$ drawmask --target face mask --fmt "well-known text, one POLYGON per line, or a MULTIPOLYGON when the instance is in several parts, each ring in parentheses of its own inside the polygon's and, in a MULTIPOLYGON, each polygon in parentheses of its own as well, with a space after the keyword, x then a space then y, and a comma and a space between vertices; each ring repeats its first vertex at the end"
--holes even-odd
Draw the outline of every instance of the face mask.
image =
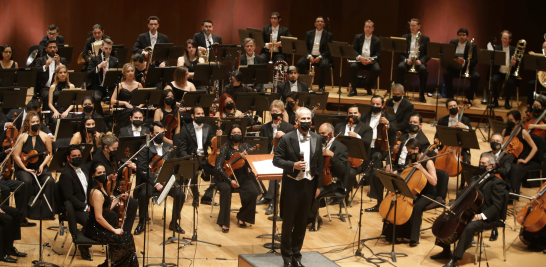
POLYGON ((411 133, 417 133, 419 130, 419 125, 410 124, 409 127, 410 134, 411 133))
POLYGON ((113 158, 117 156, 117 150, 113 150, 115 151, 110 151, 109 154, 110 157, 113 158))
POLYGON ((96 181, 104 185, 107 183, 107 178, 106 174, 101 174, 103 175, 95 176, 94 178, 96 181))
POLYGON ((138 128, 139 127, 143 124, 143 121, 141 120, 133 120, 132 123, 134 126, 138 128))
POLYGON ((480 171, 485 172, 487 169, 487 165, 480 165, 479 167, 480 171))
POLYGON ((491 149, 494 150, 500 150, 501 148, 501 143, 497 142, 491 142, 491 149))
POLYGON ((450 115, 454 115, 458 114, 458 108, 454 107, 454 108, 449 109, 450 115))
POLYGON ((74 157, 76 158, 72 158, 71 161, 72 161, 71 164, 76 167, 80 167, 82 163, 82 157, 74 157))
POLYGON ((286 106, 287 106, 287 109, 293 109, 295 105, 295 103, 293 102, 288 102, 286 106))
POLYGON ((272 120, 279 120, 277 119, 282 118, 282 113, 271 113, 272 120))
POLYGON ((96 130, 95 127, 87 127, 87 132, 93 134, 95 134, 96 130))
POLYGON ((322 144, 326 144, 328 140, 328 136, 321 136, 322 140, 322 144))
POLYGON ((170 97, 165 99, 165 104, 170 105, 172 105, 174 103, 174 99, 170 97))
POLYGON ((232 110, 234 107, 234 103, 230 103, 226 105, 225 108, 225 109, 230 110, 232 110))
POLYGON ((508 121, 507 124, 507 129, 513 129, 515 127, 515 123, 512 121, 508 121))
POLYGON ((163 137, 164 137, 162 133, 156 135, 158 136, 154 138, 154 142, 159 145, 160 144, 164 143, 163 142, 163 137))
POLYGON ((39 129, 40 125, 38 124, 33 124, 35 125, 31 125, 31 129, 33 132, 37 132, 39 129))
POLYGON ((199 117, 195 117, 194 120, 198 125, 202 124, 203 122, 204 124, 205 118, 204 116, 197 116, 199 117))
POLYGON ((399 102, 402 98, 402 96, 393 96, 393 100, 396 102, 399 102))
POLYGON ((87 106, 83 107, 84 114, 85 113, 91 113, 93 111, 93 107, 91 106, 87 106))
POLYGON ((377 113, 381 112, 381 108, 382 110, 381 106, 372 106, 371 109, 372 113, 377 113))
POLYGON ((239 143, 242 139, 242 135, 238 134, 232 134, 230 138, 232 142, 237 143, 239 143))
POLYGON ((300 126, 299 126, 302 131, 304 132, 308 132, 311 127, 311 122, 300 122, 300 126))
POLYGON ((542 111, 541 109, 537 107, 533 107, 533 113, 536 115, 540 115, 542 111))

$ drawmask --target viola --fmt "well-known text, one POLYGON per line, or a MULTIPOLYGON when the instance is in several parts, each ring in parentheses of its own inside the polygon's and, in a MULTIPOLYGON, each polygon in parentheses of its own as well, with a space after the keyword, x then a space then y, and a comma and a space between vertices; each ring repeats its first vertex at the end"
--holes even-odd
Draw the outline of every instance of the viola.
MULTIPOLYGON (((217 156, 220 154, 221 144, 221 136, 214 136, 211 140, 211 144, 212 150, 210 154, 208 154, 208 158, 207 159, 208 163, 212 166, 215 166, 217 156)), ((217 118, 217 120, 216 124, 218 127, 218 129, 220 129, 221 123, 221 118, 217 118)))
MULTIPOLYGON (((546 200, 546 183, 541 186, 541 187, 538 191, 536 199, 532 200, 523 208, 519 211, 516 218, 518 222, 522 226, 525 231, 532 232, 537 232, 543 229, 546 224, 546 212, 545 208, 546 200)), ((521 234, 519 238, 522 238, 521 234)))
MULTIPOLYGON (((241 168, 245 165, 246 161, 242 158, 241 152, 237 152, 233 154, 229 160, 225 160, 224 165, 224 170, 227 176, 229 177, 233 176, 236 180, 238 184, 238 182, 234 174, 234 170, 240 169, 241 168)), ((261 145, 257 144, 255 146, 250 149, 250 151, 255 151, 256 149, 260 147, 260 146, 261 145)))
MULTIPOLYGON (((363 159, 360 159, 349 157, 348 160, 350 163, 352 168, 356 168, 363 164, 363 159)), ((351 129, 354 125, 354 121, 353 118, 349 118, 349 123, 351 129)))
POLYGON ((169 150, 169 151, 165 153, 164 152, 162 156, 156 155, 153 157, 149 165, 150 168, 152 173, 156 173, 157 170, 163 166, 164 162, 164 157, 168 154, 177 149, 177 146, 175 146, 169 150))
MULTIPOLYGON (((128 166, 126 166, 123 170, 122 175, 122 179, 120 182, 120 191, 121 195, 127 193, 131 190, 132 184, 131 177, 132 173, 132 169, 128 166)), ((120 198, 119 205, 120 206, 118 214, 118 225, 121 229, 123 225, 126 217, 126 213, 128 205, 128 200, 126 199, 120 198)), ((130 152, 128 147, 125 150, 125 156, 128 157, 130 156, 130 152)))
POLYGON ((173 110, 173 114, 168 114, 165 119, 166 124, 164 125, 165 127, 165 137, 172 140, 173 134, 173 130, 177 128, 179 121, 180 115, 178 111, 181 107, 182 103, 183 105, 184 100, 181 100, 180 104, 175 105, 177 106, 173 110))
POLYGON ((42 155, 46 155, 46 156, 50 154, 50 152, 46 150, 46 151, 38 153, 36 150, 32 150, 27 153, 26 154, 22 152, 20 153, 20 157, 24 166, 28 166, 28 164, 38 162, 40 156, 42 155))

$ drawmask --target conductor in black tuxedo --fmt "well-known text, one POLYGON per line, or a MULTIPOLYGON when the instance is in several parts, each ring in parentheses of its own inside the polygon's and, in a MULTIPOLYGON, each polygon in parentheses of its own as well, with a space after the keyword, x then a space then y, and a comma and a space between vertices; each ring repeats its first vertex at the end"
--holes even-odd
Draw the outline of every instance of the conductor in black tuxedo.
POLYGON ((279 12, 273 12, 270 18, 271 24, 264 27, 262 31, 262 36, 265 44, 263 49, 261 50, 261 54, 265 56, 267 61, 269 61, 271 56, 271 49, 273 49, 273 62, 281 61, 286 61, 286 55, 282 53, 281 36, 289 37, 293 37, 290 33, 288 28, 280 25, 281 20, 281 16, 279 12))
MULTIPOLYGON (((463 115, 462 118, 459 114, 459 108, 457 100, 451 98, 446 101, 446 108, 449 113, 449 115, 442 117, 438 120, 438 125, 445 126, 453 127, 472 130, 469 118, 463 115)), ((468 148, 464 148, 461 153, 463 158, 463 162, 470 164, 470 151, 468 148)), ((437 138, 437 133, 434 137, 437 138)))
POLYGON ((393 107, 395 114, 397 125, 397 130, 403 133, 408 132, 408 124, 409 118, 414 111, 414 107, 412 103, 408 100, 404 98, 405 93, 404 88, 401 84, 394 84, 392 91, 392 98, 387 99, 386 104, 389 107, 393 107))
MULTIPOLYGON (((431 256, 431 259, 450 259, 443 267, 453 267, 458 266, 458 260, 461 260, 466 249, 470 247, 475 233, 479 231, 492 229, 500 219, 501 213, 505 213, 507 208, 505 202, 505 194, 507 194, 506 183, 501 179, 492 174, 484 183, 477 186, 479 192, 484 197, 484 201, 482 205, 464 229, 452 255, 449 244, 445 244, 438 239, 436 243, 444 249, 441 253, 431 256)), ((493 169, 496 163, 496 156, 487 152, 481 155, 480 162, 480 166, 485 166, 489 170, 493 169)), ((471 181, 476 181, 480 176, 474 176, 471 181)))
MULTIPOLYGON (((149 32, 143 33, 138 36, 137 40, 132 48, 132 54, 141 54, 145 56, 148 55, 148 52, 143 50, 147 47, 154 47, 158 43, 170 43, 167 35, 158 32, 159 25, 160 19, 156 16, 150 16, 148 19, 148 25, 149 32)), ((154 64, 159 67, 163 67, 167 64, 164 62, 155 62, 154 64)))
POLYGON ((131 137, 146 136, 150 132, 149 128, 143 125, 144 123, 144 118, 142 110, 138 109, 133 109, 133 110, 130 117, 131 124, 127 126, 120 129, 119 136, 120 138, 125 137, 131 137))
POLYGON ((356 85, 358 84, 358 71, 362 70, 366 70, 370 72, 370 76, 367 80, 365 87, 368 95, 373 95, 371 88, 376 82, 377 78, 380 74, 381 70, 379 62, 380 62, 381 49, 380 38, 374 35, 373 36, 374 24, 371 20, 366 20, 364 27, 364 33, 356 35, 353 44, 353 48, 358 56, 356 58, 357 62, 350 64, 350 73, 352 89, 347 96, 355 96, 357 93, 356 85))
POLYGON ((443 75, 446 88, 447 96, 449 98, 453 98, 454 94, 453 83, 453 78, 459 77, 460 74, 464 75, 468 67, 470 78, 470 87, 466 91, 466 98, 471 104, 474 98, 474 94, 479 84, 480 76, 476 70, 476 66, 478 62, 477 48, 476 44, 472 44, 472 57, 469 62, 469 52, 471 45, 468 39, 469 31, 463 27, 457 31, 458 39, 451 39, 450 44, 456 45, 456 55, 464 55, 461 57, 459 56, 453 60, 460 65, 461 69, 456 69, 452 67, 447 68, 443 75))
POLYGON ((328 43, 333 42, 333 34, 324 29, 325 25, 324 18, 320 16, 316 18, 314 25, 316 29, 307 32, 305 40, 308 52, 307 57, 301 57, 297 64, 300 74, 304 74, 307 73, 310 66, 310 62, 316 67, 317 65, 321 69, 319 81, 319 91, 324 91, 326 77, 333 62, 329 50, 328 43))
POLYGON ((298 80, 299 76, 298 69, 296 66, 289 66, 288 71, 288 81, 286 81, 277 85, 277 93, 279 93, 280 99, 286 104, 286 99, 289 93, 294 92, 309 92, 307 83, 298 80))
POLYGON ((322 173, 324 162, 322 150, 322 138, 318 135, 309 131, 311 127, 311 111, 303 107, 296 111, 296 121, 299 130, 288 133, 281 137, 273 159, 273 165, 283 169, 281 197, 280 200, 280 215, 283 220, 281 242, 281 252, 285 267, 290 266, 302 266, 301 261, 302 256, 300 252, 304 241, 308 216, 313 200, 318 196, 322 182, 322 173))
MULTIPOLYGON (((240 66, 244 66, 262 64, 267 64, 267 61, 266 56, 262 55, 257 55, 255 52, 255 40, 251 38, 246 38, 244 41, 244 46, 245 52, 242 56, 241 54, 240 66)), ((256 84, 255 91, 260 92, 264 92, 264 88, 263 84, 256 84)))
MULTIPOLYGON (((93 36, 88 38, 85 43, 82 53, 82 56, 85 61, 82 68, 81 72, 87 71, 88 65, 94 52, 92 45, 95 42, 103 40, 108 38, 108 39, 112 40, 113 39, 106 35, 104 33, 103 27, 99 24, 95 24, 92 29, 92 34, 93 36), (91 51, 91 56, 90 54, 91 51)), ((99 51, 98 50, 99 54, 101 54, 103 50, 99 51)))
POLYGON ((211 49, 210 48, 214 43, 222 44, 222 38, 219 36, 212 33, 213 31, 213 22, 209 19, 205 19, 202 23, 201 31, 199 32, 194 34, 193 39, 197 43, 198 47, 198 51, 202 54, 206 53, 207 48, 211 49))
POLYGON ((114 88, 106 88, 104 85, 104 80, 108 69, 113 68, 119 68, 118 59, 112 56, 111 55, 113 43, 111 39, 107 38, 103 40, 101 48, 101 55, 92 57, 87 70, 87 90, 93 90, 93 102, 95 106, 100 107, 102 99, 108 95, 109 91, 111 91, 110 96, 113 92, 113 90, 108 90, 114 88))
POLYGON ((494 108, 499 106, 498 102, 499 94, 498 88, 500 83, 501 85, 506 81, 505 94, 505 103, 504 107, 507 109, 511 109, 510 100, 513 93, 515 89, 519 83, 518 79, 512 75, 515 72, 516 68, 515 69, 516 60, 512 58, 515 52, 515 47, 510 45, 510 43, 512 40, 512 34, 509 30, 504 30, 501 34, 501 45, 496 45, 493 50, 502 51, 506 52, 505 64, 499 66, 497 65, 493 66, 493 74, 491 78, 492 100, 492 104, 494 108), (508 71, 511 71, 507 81, 506 80, 506 77, 508 71))
POLYGON ((57 46, 64 46, 64 37, 60 35, 59 34, 59 29, 55 24, 51 24, 46 32, 46 36, 44 36, 41 40, 39 44, 39 55, 43 51, 45 47, 46 47, 49 40, 55 40, 57 44, 57 46))
MULTIPOLYGON (((401 36, 407 40, 408 53, 399 53, 399 64, 397 68, 398 75, 397 76, 397 83, 403 83, 405 75, 412 67, 415 63, 415 70, 419 73, 420 87, 420 101, 426 104, 425 94, 428 75, 427 63, 430 58, 427 54, 427 45, 430 41, 429 37, 421 34, 419 43, 416 42, 421 25, 420 20, 416 18, 412 18, 410 21, 410 31, 412 32, 401 36), (418 43, 419 47, 417 55, 415 55, 415 51, 416 43, 418 43)), ((430 92, 428 96, 432 96, 430 92)))
POLYGON ((37 71, 38 72, 36 89, 40 91, 40 96, 45 103, 49 98, 49 92, 51 84, 54 82, 55 70, 57 66, 63 65, 67 65, 67 61, 66 58, 60 57, 57 53, 58 49, 56 41, 50 40, 47 45, 46 50, 46 55, 36 59, 35 66, 38 67, 37 71))

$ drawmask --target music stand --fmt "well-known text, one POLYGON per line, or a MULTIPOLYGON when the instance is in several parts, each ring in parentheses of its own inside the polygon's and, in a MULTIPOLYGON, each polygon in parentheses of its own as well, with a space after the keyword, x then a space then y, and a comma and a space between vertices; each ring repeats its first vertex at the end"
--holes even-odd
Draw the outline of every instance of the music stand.
MULTIPOLYGON (((117 87, 117 84, 121 82, 122 73, 122 69, 120 68, 111 68, 113 69, 108 69, 108 70, 105 75, 103 85, 104 88, 113 88, 117 87)), ((118 90, 118 95, 119 95, 119 91, 118 90)))
POLYGON ((204 108, 209 107, 211 107, 214 102, 215 95, 211 94, 208 94, 204 91, 193 91, 189 92, 186 92, 183 97, 182 99, 184 102, 184 107, 191 107, 200 106, 204 108))
POLYGON ((27 92, 28 88, 6 87, 0 87, 0 104, 2 109, 13 109, 25 106, 27 92))
MULTIPOLYGON (((61 118, 57 120, 55 132, 55 140, 58 140, 62 138, 71 138, 75 132, 79 132, 79 129, 84 119, 85 118, 61 118)), ((104 118, 93 118, 95 121, 96 130, 99 132, 104 129, 99 129, 99 127, 102 128, 104 124, 104 118)))
POLYGON ((174 46, 169 48, 168 60, 171 61, 177 61, 178 59, 178 58, 183 56, 185 47, 183 46, 174 46))
POLYGON ((256 84, 265 84, 269 82, 270 73, 271 71, 271 67, 269 67, 265 64, 256 64, 252 65, 240 66, 239 70, 243 74, 243 78, 242 83, 245 84, 252 84, 254 89, 256 86, 256 84))
POLYGON ((170 48, 173 47, 173 43, 156 43, 153 48, 152 59, 151 57, 151 62, 159 62, 168 61, 169 57, 170 48))
MULTIPOLYGON (((237 124, 241 127, 242 135, 243 136, 245 136, 248 122, 248 118, 244 117, 242 118, 222 118, 222 123, 220 128, 224 133, 226 129, 228 131, 233 124, 237 124)), ((205 117, 205 123, 211 126, 212 128, 212 132, 214 133, 218 130, 218 126, 216 124, 217 117, 205 117)), ((227 138, 222 138, 223 143, 227 138)))
MULTIPOLYGON (((339 75, 340 81, 342 80, 342 72, 343 60, 344 58, 353 60, 357 57, 356 53, 353 48, 351 44, 350 46, 347 42, 340 42, 334 41, 330 43, 327 43, 332 57, 336 58, 338 57, 340 58, 340 62, 339 75)), ((340 101, 341 93, 341 81, 340 83, 339 81, 338 92, 338 113, 341 113, 341 105, 340 101)), ((357 85, 352 85, 355 86, 357 85)))
MULTIPOLYGON (((539 93, 537 91, 538 75, 539 71, 546 71, 546 58, 544 55, 540 54, 536 54, 532 55, 526 53, 523 57, 524 66, 526 70, 533 70, 536 72, 535 79, 535 87, 534 89, 535 93, 539 93)), ((544 87, 546 87, 546 84, 540 84, 544 87)))
POLYGON ((247 143, 252 147, 259 145, 260 145, 258 149, 257 147, 256 150, 252 152, 253 155, 266 154, 270 154, 270 151, 266 151, 268 150, 268 146, 269 138, 263 137, 254 137, 246 136, 244 137, 243 138, 243 142, 247 143))
POLYGON ((17 86, 29 87, 34 87, 36 86, 37 72, 38 68, 30 68, 26 67, 28 68, 19 68, 16 75, 17 86))
POLYGON ((163 82, 167 83, 173 81, 173 79, 174 73, 177 67, 157 67, 153 68, 149 68, 147 73, 145 83, 148 84, 153 84, 162 83, 163 85, 163 82))
MULTIPOLYGON (((234 44, 229 44, 227 45, 218 45, 218 52, 217 57, 219 61, 226 62, 232 62, 237 59, 239 52, 243 53, 244 49, 240 45, 234 44)), ((216 61, 216 59, 209 58, 209 63, 206 64, 209 64, 216 61)), ((210 55, 212 58, 212 52, 210 55)))
POLYGON ((63 46, 59 46, 58 49, 57 53, 59 56, 60 57, 65 58, 67 62, 67 65, 71 64, 72 61, 73 47, 63 46))
POLYGON ((282 36, 280 37, 281 43, 282 48, 283 46, 283 53, 287 54, 292 55, 292 67, 294 64, 294 59, 295 55, 306 56, 307 56, 308 52, 306 42, 303 40, 299 40, 294 37, 290 37, 282 36))
POLYGON ((150 105, 157 105, 160 103, 160 99, 163 93, 163 90, 157 90, 154 88, 142 88, 138 90, 134 90, 132 93, 131 99, 130 101, 131 105, 136 106, 143 104, 147 107, 150 105))
MULTIPOLYGON (((434 58, 438 58, 440 62, 439 63, 438 71, 437 85, 435 93, 436 103, 436 109, 435 120, 432 124, 432 126, 436 125, 438 120, 438 106, 439 98, 441 98, 441 95, 439 91, 440 85, 440 73, 442 68, 447 68, 446 62, 453 62, 453 60, 449 60, 451 56, 455 54, 455 47, 451 44, 438 43, 434 42, 429 42, 427 45, 427 56, 434 58)), ((460 65, 459 68, 460 70, 460 65)))
MULTIPOLYGON (((390 80, 392 84, 394 82, 393 77, 394 55, 395 52, 400 53, 405 53, 408 51, 407 42, 405 38, 397 37, 380 37, 381 52, 382 51, 392 52, 391 53, 391 65, 390 80)), ((428 47, 427 45, 427 49, 428 51, 428 47)))
POLYGON ((147 136, 142 136, 136 137, 133 136, 129 137, 120 137, 119 140, 118 151, 122 153, 118 154, 119 159, 128 159, 129 157, 125 158, 121 158, 124 157, 121 155, 132 155, 136 153, 146 141, 147 136))
POLYGON ((61 91, 58 98, 57 103, 58 106, 66 106, 73 105, 76 107, 76 111, 78 105, 83 102, 83 98, 86 97, 92 97, 93 91, 91 90, 83 90, 80 88, 76 88, 78 89, 65 89, 61 91))
POLYGON ((239 39, 241 46, 245 46, 244 41, 247 38, 251 38, 255 40, 255 47, 263 48, 265 44, 264 43, 262 33, 260 29, 248 28, 246 29, 238 29, 239 37, 239 39))
POLYGON ((236 105, 239 110, 245 111, 249 110, 256 111, 268 111, 270 103, 276 99, 278 99, 278 93, 260 93, 246 92, 242 92, 237 95, 236 105))
MULTIPOLYGON (((482 115, 476 127, 480 132, 485 141, 486 140, 489 141, 491 134, 488 130, 487 139, 479 127, 482 121, 485 117, 489 118, 495 119, 495 114, 492 99, 491 83, 492 69, 493 65, 497 65, 499 66, 505 64, 505 60, 506 54, 504 51, 495 51, 484 49, 480 49, 478 52, 478 64, 486 64, 490 66, 489 75, 489 80, 488 84, 489 98, 488 102, 489 104, 482 115)), ((485 124, 486 130, 490 128, 489 121, 488 119, 485 124)))
POLYGON ((42 246, 46 245, 42 243, 43 230, 42 232, 43 212, 42 214, 43 207, 42 203, 44 199, 47 203, 50 210, 50 211, 54 212, 53 211, 43 191, 46 186, 48 186, 48 180, 51 179, 51 176, 48 176, 42 187, 37 179, 36 180, 40 189, 36 196, 32 196, 28 204, 28 205, 32 207, 39 199, 40 211, 40 225, 39 242, 40 246, 39 251, 39 259, 31 262, 33 263, 32 267, 39 266, 50 266, 59 267, 58 265, 46 262, 43 259, 43 251, 42 246))
POLYGON ((476 176, 477 175, 482 175, 485 171, 486 170, 481 170, 480 168, 464 162, 461 162, 462 171, 464 179, 467 184, 470 184, 471 182, 472 177, 476 176))
POLYGON ((489 121, 489 125, 490 123, 492 133, 502 133, 502 132, 505 128, 506 130, 507 124, 506 122, 493 119, 490 118, 489 121))
POLYGON ((81 85, 80 89, 81 88, 84 89, 84 83, 86 82, 87 78, 87 73, 85 72, 78 72, 70 71, 69 74, 70 82, 75 85, 81 85))
POLYGON ((129 50, 128 48, 124 48, 122 44, 121 47, 113 47, 112 55, 113 54, 114 54, 120 64, 127 62, 127 57, 129 50))
MULTIPOLYGON (((209 60, 209 63, 199 63, 195 66, 194 75, 193 79, 197 81, 208 81, 208 87, 207 91, 210 93, 213 91, 211 87, 212 85, 212 81, 215 80, 223 81, 225 79, 225 75, 229 72, 229 66, 227 65, 216 64, 212 65, 209 60)), ((213 99, 216 101, 218 99, 213 99)))
POLYGON ((12 86, 16 85, 16 72, 19 70, 15 69, 0 69, 0 80, 2 80, 3 86, 12 86))
MULTIPOLYGON (((59 147, 55 153, 53 154, 52 158, 48 167, 48 172, 52 172, 55 171, 58 177, 60 175, 60 171, 62 171, 67 165, 67 161, 66 157, 70 155, 68 154, 67 153, 68 147, 59 147)), ((82 162, 86 162, 86 161, 90 154, 93 145, 91 144, 79 144, 81 151, 82 158, 82 162)))

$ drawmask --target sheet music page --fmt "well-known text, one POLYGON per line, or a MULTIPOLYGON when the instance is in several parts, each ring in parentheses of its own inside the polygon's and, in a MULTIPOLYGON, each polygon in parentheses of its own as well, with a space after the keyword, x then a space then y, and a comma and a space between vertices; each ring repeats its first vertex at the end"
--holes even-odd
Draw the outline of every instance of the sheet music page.
POLYGON ((272 162, 272 160, 266 160, 262 161, 252 162, 258 174, 262 175, 267 174, 281 174, 283 173, 283 169, 274 166, 272 162))

